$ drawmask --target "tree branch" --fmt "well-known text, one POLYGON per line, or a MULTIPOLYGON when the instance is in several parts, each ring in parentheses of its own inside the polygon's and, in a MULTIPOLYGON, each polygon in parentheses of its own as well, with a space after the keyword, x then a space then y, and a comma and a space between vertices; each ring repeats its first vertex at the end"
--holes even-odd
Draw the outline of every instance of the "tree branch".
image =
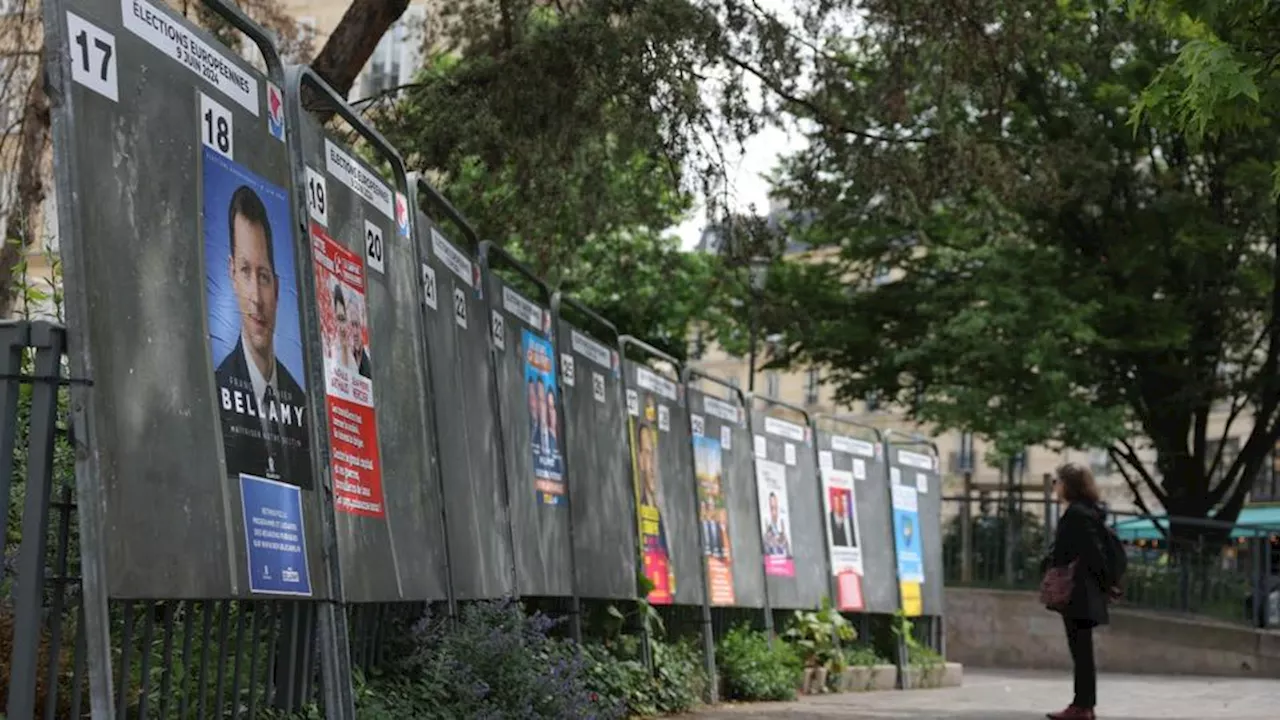
MULTIPOLYGON (((1272 289, 1268 323, 1269 333, 1267 352, 1259 372, 1262 384, 1254 425, 1249 437, 1219 485, 1209 490, 1210 508, 1218 505, 1232 488, 1243 465, 1253 464, 1254 456, 1260 456, 1275 447, 1280 431, 1275 415, 1280 403, 1280 379, 1276 376, 1280 368, 1280 225, 1272 236, 1271 249, 1273 254, 1272 289)), ((1241 491, 1237 487, 1237 492, 1232 494, 1232 506, 1241 503, 1247 490, 1241 491)), ((1280 201, 1273 208, 1276 220, 1280 222, 1280 201)))
POLYGON ((42 52, 39 71, 35 73, 26 93, 18 152, 15 202, 5 223, 3 245, 0 249, 0 317, 10 317, 16 302, 14 290, 16 266, 32 243, 35 232, 32 222, 46 195, 44 175, 42 171, 42 160, 49 143, 51 118, 48 98, 44 91, 44 61, 47 56, 42 52))
POLYGON ((1161 504, 1167 508, 1167 494, 1157 485, 1144 464, 1138 456, 1136 451, 1128 440, 1124 439, 1116 440, 1122 447, 1118 448, 1113 445, 1108 451, 1115 458, 1122 459, 1132 467, 1143 480, 1147 487, 1161 504))
POLYGON ((722 54, 726 61, 758 79, 766 88, 787 102, 805 109, 815 116, 815 120, 828 127, 839 132, 872 141, 897 144, 921 144, 929 142, 929 138, 915 136, 899 137, 885 136, 852 127, 835 118, 830 111, 807 99, 802 98, 784 88, 781 84, 750 64, 728 53, 722 54))
MULTIPOLYGON (((1154 519, 1155 515, 1146 504, 1141 495, 1136 482, 1124 468, 1114 448, 1109 448, 1108 452, 1120 473, 1129 487, 1134 497, 1135 504, 1142 512, 1146 517, 1154 519)), ((1154 523, 1163 535, 1165 533, 1164 529, 1159 528, 1158 523, 1154 523)))

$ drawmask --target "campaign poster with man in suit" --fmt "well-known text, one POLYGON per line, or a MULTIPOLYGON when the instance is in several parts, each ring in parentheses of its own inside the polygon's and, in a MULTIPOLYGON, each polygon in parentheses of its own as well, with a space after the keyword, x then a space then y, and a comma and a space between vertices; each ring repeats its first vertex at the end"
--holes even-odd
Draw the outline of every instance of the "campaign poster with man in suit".
POLYGON ((718 439, 704 436, 693 436, 695 470, 698 480, 698 491, 700 499, 700 518, 703 540, 703 552, 707 559, 709 593, 712 605, 723 606, 734 605, 735 599, 732 572, 732 553, 727 526, 728 516, 724 492, 722 448, 718 439))
POLYGON ((553 346, 549 340, 524 328, 522 335, 524 381, 529 393, 531 440, 531 452, 534 468, 535 484, 538 500, 541 504, 551 506, 563 505, 565 492, 563 461, 558 434, 557 396, 559 389, 557 385, 553 346))
POLYGON ((232 476, 247 474, 310 489, 313 483, 309 433, 312 417, 308 408, 289 197, 285 191, 207 147, 203 151, 203 225, 209 336, 227 471, 232 476))
POLYGON ((764 541, 766 575, 789 578, 795 576, 794 554, 792 550, 786 472, 786 467, 780 463, 757 458, 756 463, 757 485, 760 499, 761 529, 764 541))
POLYGON ((829 452, 820 454, 820 464, 825 490, 828 540, 831 570, 837 581, 837 604, 840 610, 863 610, 863 601, 861 584, 864 573, 859 527, 857 523, 855 477, 852 471, 835 468, 829 452))

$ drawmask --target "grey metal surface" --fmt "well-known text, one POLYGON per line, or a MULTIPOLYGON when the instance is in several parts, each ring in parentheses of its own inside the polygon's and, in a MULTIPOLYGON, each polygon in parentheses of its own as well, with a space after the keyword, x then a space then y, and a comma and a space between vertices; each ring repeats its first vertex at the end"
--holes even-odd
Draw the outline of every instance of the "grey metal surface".
MULTIPOLYGON (((249 109, 238 102, 225 75, 215 84, 122 25, 121 3, 89 0, 77 3, 73 13, 97 27, 98 40, 113 48, 109 61, 90 37, 92 71, 114 73, 118 102, 80 83, 65 82, 60 109, 61 173, 73 166, 61 198, 69 311, 76 370, 94 374, 92 435, 100 485, 86 487, 88 498, 101 498, 107 591, 115 597, 219 597, 248 595, 238 480, 226 472, 207 321, 206 271, 226 274, 224 267, 206 268, 203 237, 202 93, 230 116, 233 161, 290 198, 291 175, 286 145, 267 131, 267 78, 164 6, 149 9, 180 36, 195 37, 221 54, 229 73, 251 82, 249 109)), ((303 516, 313 596, 324 597, 327 589, 318 492, 303 491, 303 516)), ((293 254, 292 219, 287 213, 273 226, 285 255, 293 254)), ((297 262, 281 282, 281 295, 297 297, 297 262)), ((312 472, 301 466, 286 481, 313 487, 312 472)), ((63 71, 73 71, 84 58, 75 45, 64 59, 63 71)), ((310 363, 295 337, 296 367, 310 363)), ((283 324, 294 323, 286 303, 282 303, 283 324)), ((58 4, 45 9, 61 15, 58 4)))
POLYGON ((622 382, 615 342, 606 342, 585 332, 564 318, 559 318, 559 354, 566 430, 565 447, 569 459, 576 569, 579 595, 586 598, 633 599, 636 593, 636 571, 635 498, 631 475, 622 382))
MULTIPOLYGON (((537 596, 568 596, 573 594, 573 571, 570 544, 570 508, 566 494, 539 488, 534 457, 534 441, 526 372, 526 357, 534 342, 544 341, 551 344, 552 377, 557 377, 558 360, 551 335, 551 313, 545 303, 516 290, 494 271, 484 274, 490 315, 483 320, 493 335, 492 344, 497 378, 507 483, 507 494, 512 524, 517 594, 537 596), (523 317, 520 308, 536 311, 536 317, 523 317)), ((563 438, 556 433, 541 439, 563 457, 563 438)), ((557 414, 563 412, 557 385, 556 399, 551 404, 557 414)), ((561 462, 561 490, 567 481, 561 462)), ((559 418, 547 421, 547 427, 555 428, 559 418)))
POLYGON ((864 573, 862 583, 865 613, 893 614, 898 608, 898 591, 893 541, 891 497, 887 481, 883 446, 874 435, 861 428, 819 418, 817 422, 817 446, 820 451, 831 451, 835 468, 853 472, 855 459, 862 460, 865 476, 854 475, 855 505, 864 573), (870 445, 871 456, 864 454, 864 442, 870 445), (848 440, 861 441, 852 444, 848 440))
MULTIPOLYGON (((791 547, 794 561, 794 577, 768 576, 770 605, 776 609, 794 609, 817 608, 830 593, 828 561, 820 491, 812 432, 803 419, 786 409, 757 398, 764 408, 753 411, 753 439, 764 438, 767 460, 785 466, 789 516, 785 520, 789 526, 791 547), (773 432, 774 422, 785 423, 795 436, 773 432), (788 463, 788 445, 793 447, 794 463, 788 463)), ((764 533, 763 518, 757 521, 757 527, 764 533)))
MULTIPOLYGON (((426 359, 422 338, 420 267, 409 227, 399 227, 396 216, 397 194, 407 186, 404 176, 387 178, 363 162, 356 153, 323 128, 318 117, 304 111, 291 135, 301 144, 303 160, 307 167, 308 187, 299 188, 313 241, 318 228, 363 260, 369 362, 372 379, 381 500, 374 495, 353 498, 360 506, 343 503, 340 479, 335 476, 336 522, 345 599, 351 602, 443 599, 447 596, 443 530, 438 515, 439 489, 434 475, 426 359), (358 193, 347 178, 361 173, 370 181, 374 202, 358 193), (311 212, 315 178, 323 178, 327 208, 311 212)), ((393 168, 400 163, 389 147, 377 149, 393 168)), ((361 312, 349 298, 347 312, 354 316, 361 312)), ((369 128, 359 128, 366 137, 376 137, 369 128)))
POLYGON ((927 490, 918 493, 918 510, 925 581, 921 589, 923 612, 926 616, 944 616, 944 573, 942 553, 942 531, 941 522, 942 488, 938 469, 940 465, 932 446, 923 443, 894 441, 892 437, 888 443, 891 465, 900 469, 903 474, 903 482, 914 486, 921 485, 927 490), (902 452, 913 453, 929 458, 933 469, 927 470, 903 462, 902 452))
POLYGON ((488 311, 474 254, 461 248, 422 212, 418 213, 420 255, 428 268, 424 309, 427 346, 432 366, 441 466, 455 596, 465 600, 505 597, 514 594, 510 527, 505 503, 504 466, 500 452, 490 364, 488 311))
POLYGON ((728 535, 731 552, 735 607, 764 608, 764 576, 759 531, 759 509, 755 481, 751 434, 747 427, 745 410, 737 399, 727 399, 716 394, 691 387, 687 393, 691 413, 703 419, 705 435, 719 441, 723 471, 722 480, 729 517, 728 535), (723 443, 727 432, 730 443, 723 443), (736 414, 736 420, 729 417, 736 414))
POLYGON ((675 580, 674 603, 684 605, 700 605, 705 595, 700 542, 695 510, 697 501, 692 472, 692 456, 687 415, 684 406, 683 386, 670 375, 655 371, 633 360, 625 359, 623 364, 627 379, 627 394, 634 392, 637 401, 636 412, 629 412, 633 439, 638 426, 648 426, 657 440, 656 464, 659 508, 675 580), (664 380, 662 393, 652 390, 653 383, 645 379, 655 377, 664 380), (668 419, 665 430, 661 421, 664 414, 668 419))

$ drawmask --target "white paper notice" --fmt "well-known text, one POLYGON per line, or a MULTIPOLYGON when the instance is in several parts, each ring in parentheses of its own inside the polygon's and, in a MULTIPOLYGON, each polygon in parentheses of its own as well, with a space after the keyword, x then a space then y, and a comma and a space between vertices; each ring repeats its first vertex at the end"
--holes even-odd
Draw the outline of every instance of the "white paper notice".
POLYGON ((891 484, 895 486, 901 484, 902 480, 901 474, 901 470, 895 466, 890 469, 891 479, 891 484))
POLYGON ((928 489, 928 476, 922 472, 917 472, 915 475, 917 491, 921 494, 927 493, 928 489))
POLYGON ((797 458, 796 445, 787 442, 784 447, 784 459, 787 466, 795 466, 797 463, 797 458))
POLYGON ((732 446, 732 430, 729 425, 722 426, 720 435, 721 439, 721 445, 723 450, 731 450, 732 446))
POLYGON ((824 471, 829 471, 834 469, 833 455, 831 451, 821 451, 818 453, 819 461, 819 467, 824 471))
POLYGON ((757 459, 767 459, 767 443, 764 437, 760 435, 755 435, 753 439, 754 441, 754 453, 757 459))
POLYGON ((861 481, 867 479, 867 473, 865 461, 860 458, 853 458, 853 475, 855 479, 861 481))

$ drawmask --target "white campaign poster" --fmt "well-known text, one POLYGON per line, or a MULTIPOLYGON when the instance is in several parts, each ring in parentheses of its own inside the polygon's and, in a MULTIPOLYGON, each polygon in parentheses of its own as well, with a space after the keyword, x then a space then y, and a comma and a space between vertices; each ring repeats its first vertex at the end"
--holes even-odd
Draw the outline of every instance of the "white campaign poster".
POLYGON ((795 572, 791 538, 792 532, 787 489, 786 467, 782 464, 773 461, 757 459, 756 463, 757 485, 759 494, 761 530, 764 540, 766 575, 794 578, 795 572))
POLYGON ((853 474, 849 471, 823 468, 826 506, 826 527, 831 553, 831 561, 834 574, 839 575, 843 572, 852 571, 860 576, 864 574, 861 553, 860 532, 857 524, 856 499, 853 474))

